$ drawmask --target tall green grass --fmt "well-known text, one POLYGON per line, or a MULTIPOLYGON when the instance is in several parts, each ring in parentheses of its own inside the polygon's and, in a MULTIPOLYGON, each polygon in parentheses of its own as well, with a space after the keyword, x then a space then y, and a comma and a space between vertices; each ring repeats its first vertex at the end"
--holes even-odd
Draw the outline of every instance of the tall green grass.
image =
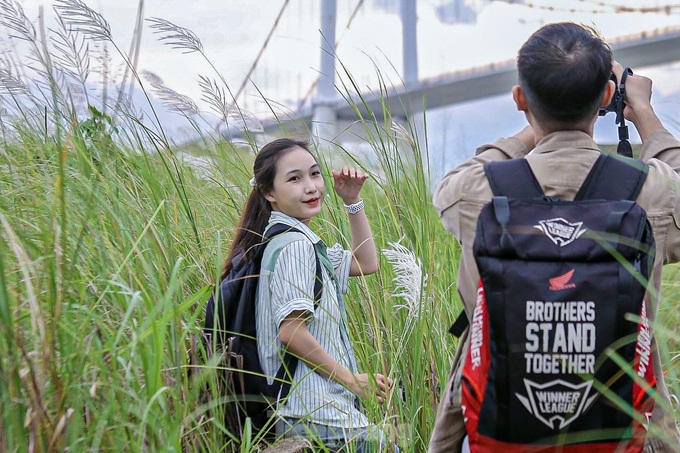
MULTIPOLYGON (((42 139, 32 132, 3 144, 0 184, 2 188, 0 219, 2 223, 0 305, 3 344, 0 349, 3 390, 2 442, 9 451, 22 450, 29 442, 40 450, 65 447, 89 449, 141 450, 198 445, 205 449, 221 444, 220 419, 205 420, 209 415, 196 387, 187 380, 188 349, 201 326, 203 309, 243 205, 248 175, 239 163, 253 158, 230 148, 220 151, 207 177, 174 160, 168 151, 147 150, 143 155, 121 146, 113 135, 105 153, 95 155, 77 127, 64 133, 62 144, 42 139)), ((429 278, 415 310, 397 308, 401 300, 393 298, 392 267, 383 260, 382 272, 354 283, 348 300, 352 331, 362 369, 391 375, 405 390, 405 401, 397 392, 385 406, 369 401, 367 409, 373 420, 392 426, 400 443, 422 451, 430 431, 441 377, 446 375, 453 344, 444 331, 458 308, 452 301, 456 243, 441 228, 429 202, 427 185, 404 182, 422 167, 403 163, 404 175, 381 184, 369 183, 364 197, 380 249, 397 240, 417 253, 429 278)), ((328 242, 347 241, 346 214, 334 200, 313 225, 328 242)))
MULTIPOLYGON (((253 152, 207 136, 195 144, 179 148, 167 140, 161 124, 143 124, 124 96, 130 86, 121 85, 118 93, 101 92, 99 108, 82 109, 72 84, 61 77, 66 66, 84 86, 88 55, 79 45, 86 37, 117 49, 104 18, 77 1, 63 1, 57 11, 64 26, 52 33, 71 46, 50 46, 42 31, 36 31, 14 2, 1 0, 3 22, 30 43, 45 91, 39 92, 27 82, 19 63, 2 74, 3 99, 16 100, 8 115, 2 115, 0 157, 0 450, 221 451, 257 451, 258 434, 250 432, 241 440, 222 424, 219 395, 211 400, 201 392, 206 382, 214 387, 214 364, 208 364, 188 379, 191 352, 202 325, 204 307, 217 277, 248 192, 253 152), (199 170, 182 162, 178 155, 195 150, 212 164, 199 170)), ((440 393, 446 382, 456 343, 446 331, 461 308, 454 284, 459 248, 432 208, 425 141, 409 123, 396 124, 385 107, 383 119, 364 117, 359 120, 377 158, 366 162, 344 150, 318 154, 326 173, 338 162, 354 162, 374 175, 362 194, 382 259, 378 274, 353 280, 347 301, 350 327, 361 371, 386 373, 396 381, 395 389, 386 403, 368 399, 365 408, 371 420, 383 426, 404 451, 425 451, 440 393)), ((670 268, 664 287, 660 335, 670 383, 677 391, 679 371, 671 357, 678 354, 677 268, 670 268)), ((332 196, 313 226, 328 243, 348 243, 348 223, 339 201, 332 196)), ((247 114, 230 103, 228 86, 222 80, 201 76, 202 86, 214 109, 227 118, 247 120, 247 114)), ((153 28, 162 36, 175 36, 174 46, 203 53, 198 36, 158 19, 153 28)), ((361 113, 362 101, 350 73, 346 72, 344 93, 361 113)), ((176 98, 175 109, 192 121, 187 100, 176 98)), ((131 60, 127 60, 132 78, 142 83, 131 60)), ((252 146, 257 137, 246 133, 252 146)))

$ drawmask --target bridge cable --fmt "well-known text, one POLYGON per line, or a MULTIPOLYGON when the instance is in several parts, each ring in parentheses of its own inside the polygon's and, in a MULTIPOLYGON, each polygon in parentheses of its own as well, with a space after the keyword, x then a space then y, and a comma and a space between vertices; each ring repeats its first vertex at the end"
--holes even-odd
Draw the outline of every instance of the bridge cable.
POLYGON ((243 91, 252 74, 256 68, 259 61, 267 47, 270 40, 277 27, 284 12, 291 0, 285 0, 266 38, 249 70, 234 97, 234 102, 238 99, 240 95, 243 91))
POLYGON ((532 3, 518 3, 517 0, 498 0, 506 3, 536 9, 544 10, 554 12, 565 12, 576 13, 576 12, 593 14, 630 13, 641 13, 645 14, 652 13, 663 13, 667 15, 672 15, 673 11, 680 8, 680 4, 669 4, 661 6, 651 7, 633 7, 602 2, 603 1, 596 1, 580 0, 580 3, 592 5, 600 9, 591 9, 571 7, 563 7, 549 6, 532 3))

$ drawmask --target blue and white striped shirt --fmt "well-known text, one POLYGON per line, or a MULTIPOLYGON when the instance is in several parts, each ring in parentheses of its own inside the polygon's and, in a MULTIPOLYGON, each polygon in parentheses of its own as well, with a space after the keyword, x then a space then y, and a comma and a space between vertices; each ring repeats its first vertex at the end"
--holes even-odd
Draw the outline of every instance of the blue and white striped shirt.
MULTIPOLYGON (((322 265, 323 289, 319 306, 314 310, 313 290, 315 279, 315 244, 322 240, 302 222, 275 210, 271 215, 268 227, 275 223, 282 223, 296 228, 303 233, 282 233, 287 234, 298 234, 299 238, 284 246, 272 267, 268 266, 264 259, 257 293, 256 312, 258 339, 258 351, 261 364, 271 383, 281 364, 280 355, 283 346, 279 339, 279 325, 293 311, 306 311, 309 315, 307 328, 326 351, 343 366, 356 373, 356 361, 343 319, 344 308, 339 292, 347 293, 351 256, 351 252, 336 244, 326 250, 334 271, 333 277, 322 265)), ((304 362, 299 361, 287 402, 278 412, 280 416, 301 418, 323 425, 345 428, 355 428, 369 426, 369 420, 355 406, 356 396, 340 384, 312 370, 304 362)))

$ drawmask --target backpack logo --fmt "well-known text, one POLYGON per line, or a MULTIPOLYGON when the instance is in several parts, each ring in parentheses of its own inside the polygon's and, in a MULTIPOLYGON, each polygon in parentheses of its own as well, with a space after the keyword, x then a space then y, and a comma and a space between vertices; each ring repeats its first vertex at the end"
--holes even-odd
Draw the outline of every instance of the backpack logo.
POLYGON ((516 393, 517 397, 530 413, 547 426, 553 429, 560 430, 567 426, 579 417, 592 403, 597 396, 597 393, 589 397, 593 381, 586 381, 580 384, 574 384, 558 379, 541 385, 524 378, 527 396, 516 393))
POLYGON ((573 283, 570 283, 570 281, 574 275, 575 269, 573 269, 562 275, 555 277, 549 279, 549 290, 554 291, 558 291, 571 288, 575 288, 577 286, 573 283))
POLYGON ((587 229, 583 227, 583 222, 571 223, 560 217, 547 220, 541 220, 538 225, 534 225, 534 227, 542 232, 557 245, 563 247, 571 243, 582 235, 587 229))

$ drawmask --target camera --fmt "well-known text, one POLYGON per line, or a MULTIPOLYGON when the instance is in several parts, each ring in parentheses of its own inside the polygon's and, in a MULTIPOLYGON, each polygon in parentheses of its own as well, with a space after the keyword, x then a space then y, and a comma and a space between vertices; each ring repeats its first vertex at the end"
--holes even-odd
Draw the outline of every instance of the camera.
POLYGON ((627 76, 634 74, 630 68, 625 68, 620 85, 614 73, 611 73, 609 79, 615 83, 616 88, 610 104, 599 109, 599 116, 603 116, 610 112, 613 112, 617 114, 617 123, 621 122, 619 116, 623 116, 623 110, 625 106, 624 98, 625 94, 625 83, 627 76))
POLYGON ((620 103, 623 108, 624 101, 623 96, 620 92, 617 79, 614 73, 611 73, 609 79, 615 83, 617 87, 615 91, 611 101, 608 105, 604 107, 600 107, 599 112, 599 116, 603 116, 610 112, 617 113, 620 103))
POLYGON ((617 146, 617 154, 628 157, 633 157, 632 147, 628 141, 629 136, 623 112, 625 107, 625 97, 626 89, 625 85, 627 77, 633 74, 631 68, 625 68, 622 74, 620 84, 613 72, 610 75, 609 79, 614 82, 616 87, 610 103, 606 106, 599 109, 599 116, 603 116, 610 112, 614 112, 616 115, 615 123, 619 125, 618 130, 619 142, 617 146))

